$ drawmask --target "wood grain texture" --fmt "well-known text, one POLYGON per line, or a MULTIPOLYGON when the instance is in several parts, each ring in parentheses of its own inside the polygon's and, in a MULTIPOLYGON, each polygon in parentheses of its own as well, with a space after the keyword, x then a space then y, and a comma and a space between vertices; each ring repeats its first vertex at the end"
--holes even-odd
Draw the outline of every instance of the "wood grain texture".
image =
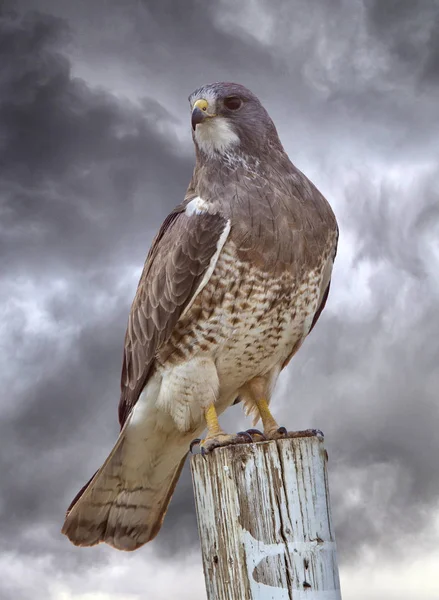
POLYGON ((192 456, 191 464, 208 600, 341 600, 335 541, 331 519, 326 462, 327 458, 322 437, 298 432, 297 437, 282 440, 231 446, 216 449, 204 459, 201 455, 192 456))

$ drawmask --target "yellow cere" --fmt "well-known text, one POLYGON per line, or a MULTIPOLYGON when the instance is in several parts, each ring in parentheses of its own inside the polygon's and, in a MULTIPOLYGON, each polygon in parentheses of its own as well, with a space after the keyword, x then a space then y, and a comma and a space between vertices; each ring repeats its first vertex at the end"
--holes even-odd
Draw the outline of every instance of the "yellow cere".
POLYGON ((208 106, 208 102, 204 99, 198 99, 194 104, 193 108, 198 108, 203 111, 205 112, 207 110, 208 106))

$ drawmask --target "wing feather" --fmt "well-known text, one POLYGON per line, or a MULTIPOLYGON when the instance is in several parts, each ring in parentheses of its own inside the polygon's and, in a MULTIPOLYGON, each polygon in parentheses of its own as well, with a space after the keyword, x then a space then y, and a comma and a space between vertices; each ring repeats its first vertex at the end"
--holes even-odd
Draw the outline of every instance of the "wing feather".
POLYGON ((184 213, 184 203, 167 217, 157 235, 148 254, 131 309, 125 339, 124 356, 121 381, 121 396, 119 406, 119 420, 122 427, 136 402, 150 375, 156 355, 160 348, 169 338, 178 320, 200 290, 200 285, 213 269, 211 263, 216 261, 227 236, 229 224, 225 217, 207 212, 190 216, 184 213))

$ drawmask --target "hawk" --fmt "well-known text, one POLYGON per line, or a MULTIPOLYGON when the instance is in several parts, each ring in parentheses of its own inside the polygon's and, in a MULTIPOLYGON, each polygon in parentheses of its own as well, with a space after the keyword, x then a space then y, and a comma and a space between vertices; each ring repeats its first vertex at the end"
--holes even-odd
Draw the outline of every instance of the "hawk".
POLYGON ((160 528, 191 443, 207 428, 206 438, 197 441, 205 453, 219 446, 245 441, 249 434, 227 434, 218 423, 218 415, 240 399, 247 413, 262 421, 263 433, 268 440, 289 434, 273 418, 269 406, 276 379, 316 324, 327 300, 338 237, 338 223, 327 201, 303 173, 292 164, 282 146, 275 125, 256 96, 240 84, 216 83, 202 87, 189 96, 196 164, 184 201, 166 217, 149 251, 130 312, 125 340, 119 409, 120 435, 106 461, 70 504, 62 531, 75 545, 91 546, 103 541, 120 550, 133 551, 154 538, 160 528))

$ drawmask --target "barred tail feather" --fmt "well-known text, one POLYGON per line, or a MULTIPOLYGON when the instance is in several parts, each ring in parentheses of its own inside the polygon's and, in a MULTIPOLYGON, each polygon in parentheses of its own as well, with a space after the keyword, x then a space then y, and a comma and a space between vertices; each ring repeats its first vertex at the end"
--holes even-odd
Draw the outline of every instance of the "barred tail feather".
POLYGON ((92 546, 104 541, 119 550, 133 551, 154 538, 160 529, 169 503, 184 464, 187 453, 187 446, 177 446, 171 442, 163 444, 163 440, 159 440, 157 433, 142 446, 134 463, 130 455, 130 442, 127 438, 128 431, 124 429, 121 433, 117 442, 104 464, 74 499, 68 510, 62 531, 73 544, 80 546, 92 546))

